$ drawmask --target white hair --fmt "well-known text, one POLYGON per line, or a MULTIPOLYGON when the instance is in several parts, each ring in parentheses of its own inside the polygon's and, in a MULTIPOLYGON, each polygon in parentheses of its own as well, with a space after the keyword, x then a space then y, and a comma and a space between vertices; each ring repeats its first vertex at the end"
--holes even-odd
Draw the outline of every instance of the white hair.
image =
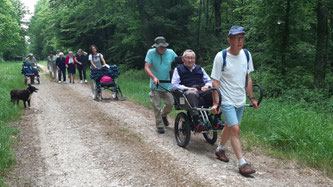
POLYGON ((185 56, 187 54, 185 53, 193 52, 194 54, 194 56, 196 56, 195 52, 193 50, 189 49, 188 49, 184 51, 182 56, 185 56))

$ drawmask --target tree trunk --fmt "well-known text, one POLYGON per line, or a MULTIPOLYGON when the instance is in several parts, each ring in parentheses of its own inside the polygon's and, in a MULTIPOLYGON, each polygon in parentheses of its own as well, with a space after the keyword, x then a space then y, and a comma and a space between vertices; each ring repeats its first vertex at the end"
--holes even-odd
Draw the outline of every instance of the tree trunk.
POLYGON ((221 6, 222 0, 214 0, 214 5, 215 21, 215 36, 218 37, 221 32, 221 6))
POLYGON ((328 47, 328 13, 326 8, 321 0, 318 0, 317 15, 317 39, 316 52, 316 56, 314 64, 314 85, 316 89, 324 88, 325 84, 325 77, 326 73, 325 70, 327 61, 328 47))
POLYGON ((287 5, 285 15, 285 22, 283 35, 281 49, 280 47, 281 53, 281 64, 282 66, 281 71, 282 69, 282 74, 284 74, 286 73, 287 65, 285 55, 286 57, 286 52, 288 49, 288 42, 290 30, 289 22, 290 12, 290 6, 291 0, 287 0, 287 5))
POLYGON ((200 0, 199 16, 198 24, 197 39, 197 46, 200 46, 200 39, 201 25, 202 10, 202 8, 203 0, 200 0))
POLYGON ((146 47, 148 47, 154 42, 152 41, 154 36, 153 37, 149 28, 149 23, 148 16, 144 9, 144 0, 137 0, 138 9, 139 13, 142 23, 142 34, 144 35, 146 47))

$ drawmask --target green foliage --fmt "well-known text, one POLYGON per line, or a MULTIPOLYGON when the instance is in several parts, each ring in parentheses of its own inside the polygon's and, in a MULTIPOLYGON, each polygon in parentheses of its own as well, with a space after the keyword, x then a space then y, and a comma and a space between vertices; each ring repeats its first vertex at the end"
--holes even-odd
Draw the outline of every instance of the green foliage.
MULTIPOLYGON (((2 175, 5 169, 15 162, 15 156, 12 150, 12 136, 17 133, 18 133, 18 129, 16 129, 8 125, 8 121, 18 119, 21 114, 20 109, 23 106, 19 107, 13 105, 10 101, 10 90, 17 88, 21 89, 25 87, 24 83, 24 79, 21 73, 21 63, 7 62, 2 62, 0 65, 0 86, 1 84, 0 91, 0 175, 2 175)), ((1 185, 1 178, 0 183, 1 185)))
POLYGON ((313 167, 322 169, 331 174, 333 173, 332 167, 333 153, 332 147, 333 133, 333 119, 331 113, 325 114, 321 114, 307 108, 296 102, 282 102, 277 99, 266 99, 262 102, 260 110, 247 109, 243 118, 241 127, 243 135, 261 144, 269 146, 271 150, 282 153, 293 159, 303 162, 313 167))

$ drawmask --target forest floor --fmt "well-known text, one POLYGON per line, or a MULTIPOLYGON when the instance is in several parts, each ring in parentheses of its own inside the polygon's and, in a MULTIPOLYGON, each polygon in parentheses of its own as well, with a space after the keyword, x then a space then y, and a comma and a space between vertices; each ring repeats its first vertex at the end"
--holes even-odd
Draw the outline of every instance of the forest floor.
MULTIPOLYGON (((316 170, 299 165, 292 161, 276 159, 266 156, 260 150, 244 151, 244 158, 253 165, 257 172, 250 178, 244 177, 238 173, 238 163, 229 144, 227 152, 231 162, 225 163, 217 160, 214 154, 216 146, 206 143, 202 135, 191 136, 191 141, 186 149, 177 146, 174 136, 173 125, 167 126, 165 134, 157 134, 152 111, 144 107, 129 101, 104 100, 100 102, 92 100, 90 85, 77 83, 73 84, 61 84, 49 81, 46 76, 41 76, 41 84, 35 86, 39 88, 38 93, 33 93, 31 107, 26 109, 21 121, 13 122, 13 126, 18 127, 21 131, 16 137, 16 143, 15 150, 17 162, 8 172, 5 182, 10 186, 333 186, 333 180, 316 170)), ((173 124, 173 120, 169 118, 170 123, 173 124)))

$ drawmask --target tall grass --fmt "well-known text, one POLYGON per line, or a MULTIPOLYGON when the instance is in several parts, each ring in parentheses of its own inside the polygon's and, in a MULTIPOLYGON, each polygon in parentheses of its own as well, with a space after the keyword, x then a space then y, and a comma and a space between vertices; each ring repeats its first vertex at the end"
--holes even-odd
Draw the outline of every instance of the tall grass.
MULTIPOLYGON (((242 137, 247 143, 248 149, 254 145, 270 150, 269 154, 274 153, 275 156, 291 159, 295 160, 299 162, 324 171, 329 175, 333 175, 333 119, 332 115, 318 113, 310 109, 304 108, 304 103, 288 102, 282 102, 277 99, 264 99, 260 109, 256 110, 251 108, 247 108, 244 113, 241 128, 242 137)), ((129 71, 120 75, 118 82, 125 96, 129 99, 151 108, 148 95, 149 91, 149 79, 142 69, 141 71, 129 71)), ((174 111, 170 116, 174 116, 179 112, 174 111)))
MULTIPOLYGON (((23 106, 18 107, 14 105, 10 102, 10 95, 9 93, 11 89, 18 88, 22 89, 26 87, 24 84, 24 78, 22 74, 21 76, 21 71, 22 63, 10 62, 4 62, 0 64, 0 123, 0 174, 3 175, 4 170, 16 161, 14 155, 12 148, 12 141, 11 137, 16 133, 18 133, 18 129, 12 127, 8 125, 8 121, 18 119, 21 114, 20 110, 23 106)), ((0 184, 4 182, 2 180, 0 177, 0 184)))
POLYGON ((278 155, 292 159, 306 164, 312 167, 319 168, 331 175, 333 174, 333 118, 331 115, 316 113, 316 112, 300 107, 305 104, 291 103, 282 103, 275 99, 267 99, 263 101, 259 110, 250 109, 250 108, 245 111, 242 126, 242 136, 245 136, 253 142, 251 143, 260 143, 268 148, 278 155))

